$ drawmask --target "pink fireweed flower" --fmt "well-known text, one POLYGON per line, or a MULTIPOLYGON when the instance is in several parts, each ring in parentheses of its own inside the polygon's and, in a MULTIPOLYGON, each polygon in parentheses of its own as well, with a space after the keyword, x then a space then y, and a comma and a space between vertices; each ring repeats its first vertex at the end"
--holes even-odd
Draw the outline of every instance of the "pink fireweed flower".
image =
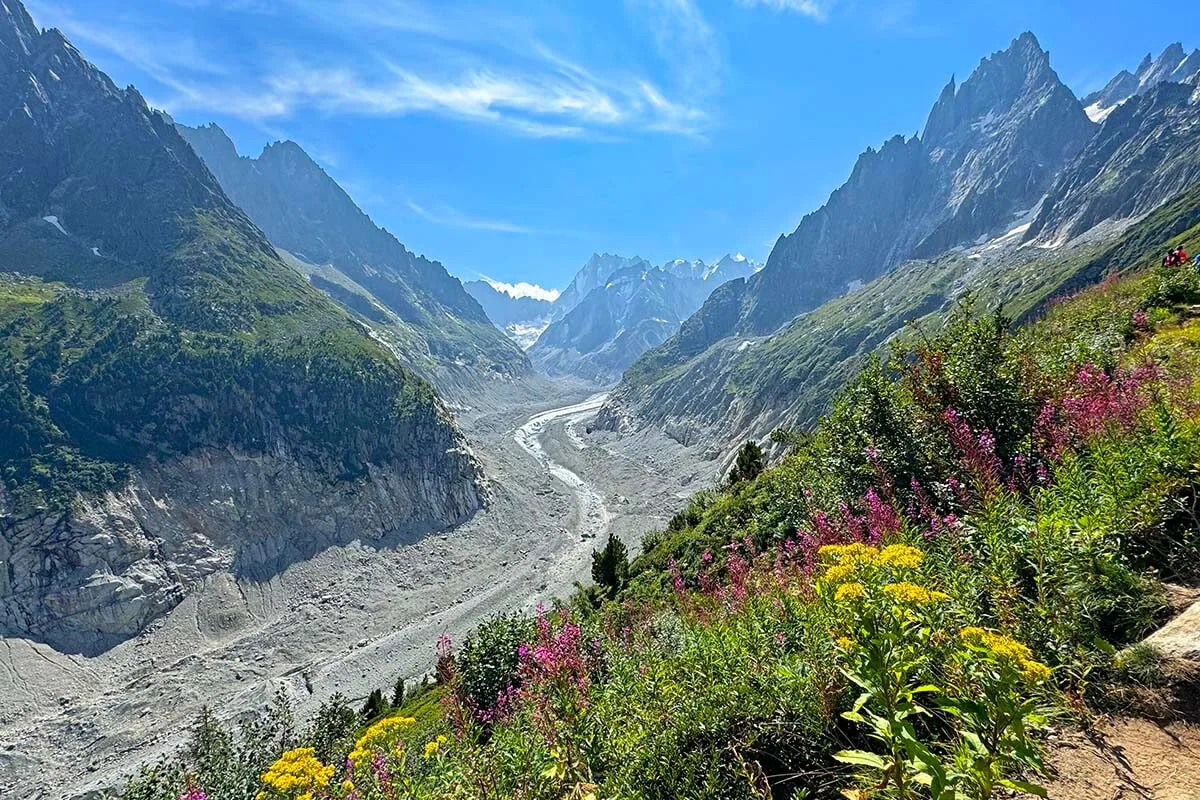
POLYGON ((841 515, 844 533, 843 541, 860 542, 866 539, 868 531, 865 520, 854 513, 848 504, 844 502, 840 502, 837 507, 841 515))
POLYGON ((668 560, 668 570, 672 586, 676 594, 681 597, 685 595, 686 591, 686 585, 684 581, 679 567, 673 556, 668 560))
POLYGON ((985 491, 996 487, 999 483, 1002 465, 995 452, 996 442, 992 433, 985 428, 976 435, 969 424, 954 408, 948 408, 942 413, 941 418, 952 442, 959 453, 963 466, 974 478, 978 488, 985 491))
POLYGON ((863 499, 867 510, 868 542, 877 543, 887 536, 891 536, 899 531, 901 527, 901 521, 894 508, 888 503, 881 499, 875 489, 871 487, 863 499))
POLYGON ((1143 385, 1158 377, 1157 369, 1151 365, 1113 378, 1097 366, 1089 364, 1080 369, 1071 392, 1062 401, 1063 415, 1071 432, 1085 441, 1112 428, 1129 431, 1135 427, 1138 416, 1148 403, 1142 391, 1143 385))

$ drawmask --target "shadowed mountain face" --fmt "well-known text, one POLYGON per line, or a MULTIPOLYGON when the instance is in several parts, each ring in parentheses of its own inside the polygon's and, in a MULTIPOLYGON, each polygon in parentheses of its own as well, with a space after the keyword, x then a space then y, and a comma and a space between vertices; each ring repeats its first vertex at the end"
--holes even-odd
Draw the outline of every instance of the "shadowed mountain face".
MULTIPOLYGON (((312 267, 330 267, 347 280, 328 275, 313 281, 340 303, 360 314, 364 303, 383 306, 439 364, 466 363, 478 365, 486 372, 513 376, 529 372, 529 365, 520 350, 494 329, 480 305, 441 264, 411 253, 389 232, 376 226, 355 204, 345 191, 293 141, 270 144, 256 159, 241 157, 224 131, 214 124, 198 128, 177 126, 219 181, 226 193, 265 232, 272 244, 312 267)), ((399 354, 419 367, 419 358, 398 348, 399 354)))
POLYGON ((77 652, 96 652, 127 638, 180 601, 204 576, 233 567, 266 575, 331 542, 439 527, 465 519, 480 507, 479 470, 429 384, 408 371, 358 323, 282 262, 262 232, 234 205, 166 116, 149 109, 135 89, 119 90, 56 31, 40 32, 19 2, 0 2, 0 574, 0 629, 77 652))

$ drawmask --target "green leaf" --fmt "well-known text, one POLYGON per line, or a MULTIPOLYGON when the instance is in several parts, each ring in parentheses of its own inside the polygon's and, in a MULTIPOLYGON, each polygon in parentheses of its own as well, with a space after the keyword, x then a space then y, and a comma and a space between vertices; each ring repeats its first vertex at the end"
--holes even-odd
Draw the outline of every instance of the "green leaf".
POLYGON ((987 754, 988 750, 980 738, 976 733, 969 731, 964 731, 959 735, 970 745, 971 749, 980 754, 987 754))
POLYGON ((1002 779, 998 782, 1007 788, 1045 798, 1048 796, 1046 790, 1042 787, 1036 784, 1013 779, 1002 779))
POLYGON ((860 766, 865 766, 880 770, 887 770, 887 764, 881 756, 867 751, 857 750, 843 750, 832 755, 834 759, 840 762, 860 766))

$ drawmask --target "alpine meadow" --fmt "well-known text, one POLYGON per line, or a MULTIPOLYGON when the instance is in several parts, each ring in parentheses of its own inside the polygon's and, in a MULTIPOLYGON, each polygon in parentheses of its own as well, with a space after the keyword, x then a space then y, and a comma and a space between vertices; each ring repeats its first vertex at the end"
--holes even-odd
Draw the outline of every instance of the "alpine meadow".
POLYGON ((921 800, 1200 798, 1200 51, 1170 43, 1189 6, 1150 9, 1120 0, 973 7, 887 0, 631 0, 622 4, 462 1, 2 0, 0 25, 0 797, 43 800, 921 800))

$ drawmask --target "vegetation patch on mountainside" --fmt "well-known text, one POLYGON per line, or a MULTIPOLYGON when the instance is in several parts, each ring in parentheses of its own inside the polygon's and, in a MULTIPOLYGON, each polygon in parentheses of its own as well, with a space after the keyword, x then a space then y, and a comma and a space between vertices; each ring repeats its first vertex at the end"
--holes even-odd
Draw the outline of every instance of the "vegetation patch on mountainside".
POLYGON ((257 282, 225 281, 206 275, 202 290, 182 280, 169 305, 185 309, 201 302, 214 309, 226 309, 229 331, 180 325, 153 312, 154 301, 138 284, 113 292, 84 292, 27 278, 0 279, 0 470, 15 513, 21 516, 40 510, 66 508, 79 493, 101 492, 122 484, 132 468, 148 459, 168 459, 206 448, 232 447, 247 452, 266 452, 285 445, 293 455, 310 460, 333 479, 357 476, 370 464, 406 460, 423 435, 439 424, 436 399, 430 386, 406 370, 323 298, 294 279, 273 285, 268 275, 257 282), (387 436, 368 435, 383 420, 391 423, 387 436))
POLYGON ((1051 305, 1039 322, 1015 330, 1006 316, 961 303, 942 325, 921 328, 850 381, 812 432, 786 434, 789 452, 762 472, 750 450, 729 483, 699 496, 627 566, 612 544, 596 556, 596 586, 532 617, 499 617, 455 647, 444 638, 436 649, 441 718, 418 723, 413 705, 340 717, 339 744, 278 725, 247 752, 203 748, 219 725, 205 723, 187 753, 147 770, 125 788, 124 798, 494 798, 993 798, 1009 793, 1044 796, 1046 731, 1081 724, 1095 708, 1128 707, 1132 697, 1158 692, 1169 714, 1176 676, 1142 640, 1167 613, 1162 581, 1195 579, 1200 532, 1193 512, 1200 460, 1200 317, 1200 282, 1193 270, 1156 268, 1118 277, 1051 305))

